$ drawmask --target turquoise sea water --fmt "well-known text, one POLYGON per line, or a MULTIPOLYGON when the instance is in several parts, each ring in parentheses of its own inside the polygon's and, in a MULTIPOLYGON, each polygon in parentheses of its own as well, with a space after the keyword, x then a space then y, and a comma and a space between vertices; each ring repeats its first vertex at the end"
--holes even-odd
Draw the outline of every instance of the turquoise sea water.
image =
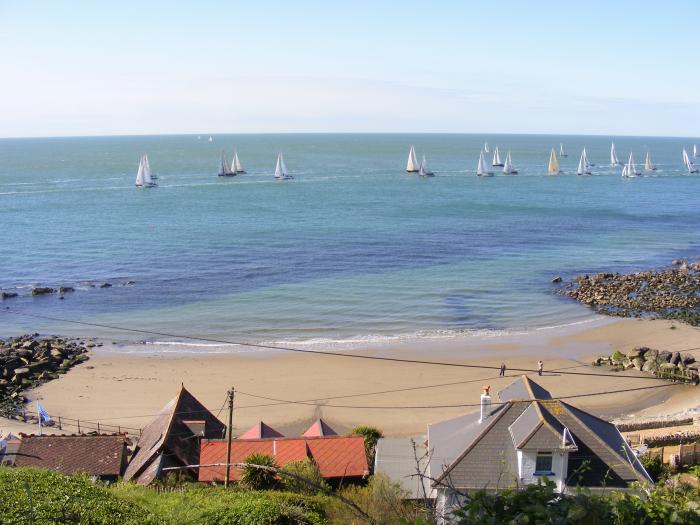
POLYGON ((586 308, 552 295, 551 277, 603 270, 627 270, 665 264, 677 256, 700 256, 700 177, 682 173, 681 150, 699 139, 651 138, 615 138, 621 161, 633 150, 640 168, 647 148, 660 169, 649 176, 623 181, 619 168, 609 168, 609 137, 493 135, 299 135, 217 135, 210 144, 205 136, 173 136, 0 140, 0 288, 22 295, 0 304, 0 337, 28 330, 171 342, 172 338, 121 333, 18 317, 7 310, 170 332, 261 342, 377 341, 399 337, 447 336, 473 331, 513 331, 578 322, 592 317, 586 308), (509 149, 521 174, 483 179, 475 176, 479 150, 485 140, 506 154, 509 149), (216 176, 221 149, 231 152, 235 146, 248 173, 228 180, 216 176), (437 177, 426 179, 404 173, 409 145, 426 154, 437 177), (138 190, 133 183, 140 154, 148 153, 153 170, 160 176, 158 189, 138 190), (570 156, 562 161, 563 176, 546 176, 548 152, 562 141, 570 156), (28 293, 33 285, 74 286, 76 293, 32 298, 28 293), (276 182, 272 177, 276 153, 282 150, 294 181, 276 182), (596 166, 591 177, 577 177, 574 173, 582 146, 596 166))

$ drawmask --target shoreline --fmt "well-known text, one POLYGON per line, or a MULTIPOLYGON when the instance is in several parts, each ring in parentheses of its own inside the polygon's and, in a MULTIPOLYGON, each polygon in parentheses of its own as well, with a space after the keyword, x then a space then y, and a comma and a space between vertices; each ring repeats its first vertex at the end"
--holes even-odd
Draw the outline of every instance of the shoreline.
MULTIPOLYGON (((110 344, 91 350, 90 360, 63 376, 27 393, 30 400, 39 400, 50 414, 141 429, 175 394, 182 383, 216 415, 230 386, 237 390, 234 426, 237 433, 245 430, 261 419, 287 435, 295 435, 314 418, 322 417, 341 433, 360 423, 376 426, 391 436, 424 434, 426 424, 475 411, 482 385, 489 384, 497 392, 521 374, 512 369, 534 369, 539 358, 545 362, 545 376, 535 378, 556 397, 647 387, 660 384, 658 379, 633 379, 633 373, 605 372, 598 376, 560 374, 556 371, 602 372, 590 365, 592 358, 615 350, 626 351, 639 346, 686 351, 700 359, 700 329, 672 321, 626 319, 526 335, 513 335, 476 340, 423 341, 365 347, 348 353, 456 363, 497 368, 504 361, 510 369, 507 378, 498 378, 498 370, 378 361, 330 355, 281 353, 276 351, 233 354, 126 354, 113 351, 110 344), (275 400, 296 401, 282 404, 275 400)), ((573 399, 569 402, 607 418, 672 414, 700 405, 700 391, 694 387, 677 385, 573 399)), ((0 419, 0 431, 36 433, 36 427, 0 419)))

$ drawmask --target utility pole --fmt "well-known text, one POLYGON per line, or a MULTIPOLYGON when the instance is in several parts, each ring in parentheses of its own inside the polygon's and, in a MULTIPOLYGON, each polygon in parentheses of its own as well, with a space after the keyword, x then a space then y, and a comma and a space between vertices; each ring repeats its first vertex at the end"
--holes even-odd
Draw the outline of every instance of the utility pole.
POLYGON ((232 424, 233 412, 234 394, 235 392, 233 387, 227 392, 229 413, 228 414, 227 437, 227 449, 226 464, 225 481, 224 486, 228 487, 230 479, 231 448, 232 442, 232 424))

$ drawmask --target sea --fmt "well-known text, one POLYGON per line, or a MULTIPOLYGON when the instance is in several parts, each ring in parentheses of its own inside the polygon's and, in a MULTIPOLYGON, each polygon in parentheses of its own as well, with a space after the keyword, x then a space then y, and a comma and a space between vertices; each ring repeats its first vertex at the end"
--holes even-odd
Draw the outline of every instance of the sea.
POLYGON ((236 352, 243 348, 218 341, 329 348, 429 338, 490 337, 585 323, 597 318, 588 308, 554 294, 553 277, 605 271, 629 271, 667 265, 675 258, 700 256, 700 176, 687 174, 682 163, 682 148, 691 150, 696 138, 454 134, 222 134, 205 135, 0 139, 0 289, 20 295, 0 302, 0 338, 31 332, 101 337, 133 349, 137 345, 164 352, 236 352), (510 150, 518 175, 475 176, 478 157, 485 141, 504 158, 510 150), (634 179, 622 179, 620 167, 610 167, 610 144, 614 140, 621 162, 633 152, 639 169, 648 150, 659 169, 634 179), (139 157, 146 152, 158 181, 157 188, 137 189, 134 184, 139 157), (235 147, 247 173, 229 179, 216 176, 222 150, 230 159, 235 147), (427 179, 404 171, 411 144, 420 158, 425 154, 436 177, 427 179), (568 157, 560 159, 562 175, 547 176, 548 152, 562 143, 568 157), (283 152, 293 181, 276 181, 273 177, 277 152, 283 152), (574 173, 584 146, 594 166, 590 177, 574 173), (74 293, 31 296, 35 286, 74 287, 74 293), (199 337, 216 341, 194 341, 179 336, 199 337))

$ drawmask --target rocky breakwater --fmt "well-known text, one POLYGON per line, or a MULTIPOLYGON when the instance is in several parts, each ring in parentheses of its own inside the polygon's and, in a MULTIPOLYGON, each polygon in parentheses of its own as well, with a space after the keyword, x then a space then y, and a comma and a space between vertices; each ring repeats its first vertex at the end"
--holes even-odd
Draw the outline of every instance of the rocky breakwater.
POLYGON ((669 268, 624 274, 616 273, 603 273, 579 276, 559 288, 556 293, 569 297, 589 306, 597 312, 609 315, 625 317, 654 317, 679 320, 700 326, 700 261, 696 262, 674 261, 674 266, 669 268))
POLYGON ((37 333, 14 338, 4 341, 0 340, 0 415, 8 417, 16 415, 26 401, 24 392, 50 380, 58 378, 60 374, 66 373, 69 369, 88 360, 88 350, 95 343, 85 343, 80 340, 70 340, 54 336, 48 337, 40 337, 37 333))
POLYGON ((624 354, 618 351, 609 356, 600 356, 593 361, 593 366, 610 366, 613 370, 620 371, 634 369, 641 372, 645 372, 651 375, 677 381, 696 383, 700 382, 700 363, 691 355, 679 352, 661 351, 645 347, 639 347, 624 354))

